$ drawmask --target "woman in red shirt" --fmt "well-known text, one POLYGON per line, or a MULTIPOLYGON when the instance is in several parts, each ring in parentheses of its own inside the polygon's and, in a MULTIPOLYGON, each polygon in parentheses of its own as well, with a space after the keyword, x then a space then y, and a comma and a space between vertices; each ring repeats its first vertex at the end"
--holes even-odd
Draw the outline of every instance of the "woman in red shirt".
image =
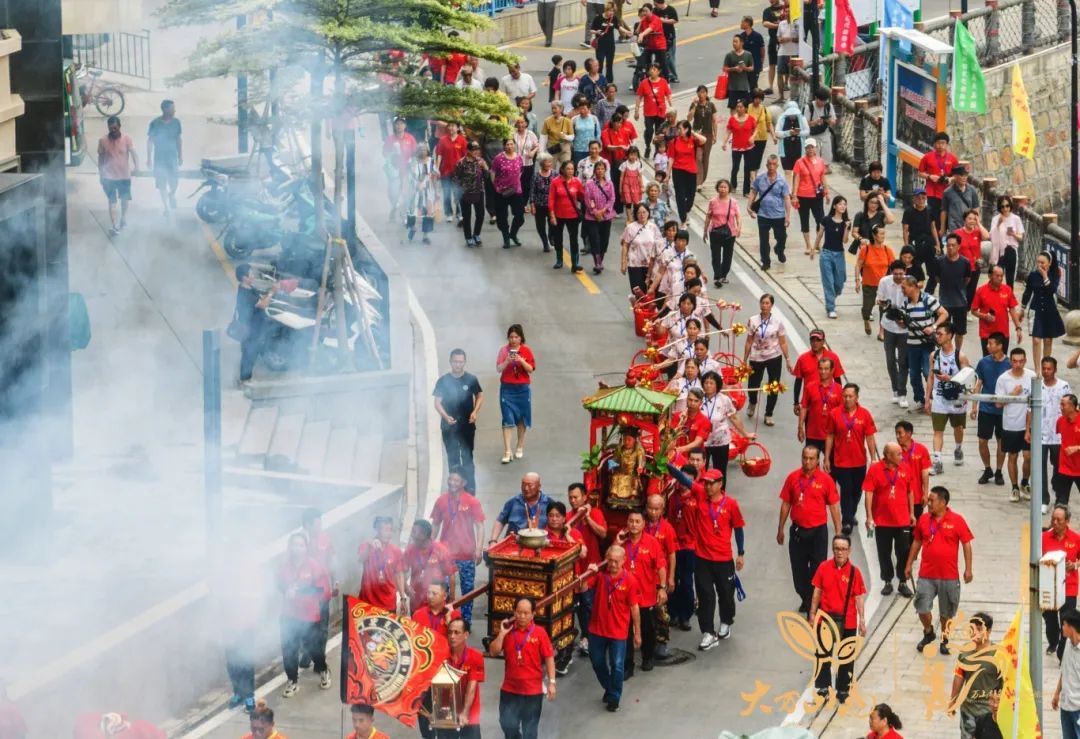
POLYGON ((732 164, 731 185, 733 189, 737 187, 740 164, 742 164, 744 172, 742 193, 744 197, 749 195, 751 179, 750 172, 754 147, 754 137, 757 127, 757 120, 748 114, 745 101, 739 99, 727 123, 725 137, 721 148, 726 151, 730 141, 732 150, 732 164))
POLYGON ((971 306, 978 284, 979 272, 977 264, 982 254, 982 242, 990 240, 990 233, 982 226, 978 209, 971 209, 964 214, 964 226, 953 232, 960 238, 960 254, 968 259, 974 277, 966 285, 967 298, 967 305, 971 306))
POLYGON ((584 202, 584 187, 581 181, 574 176, 575 166, 573 162, 567 161, 560 166, 560 175, 551 182, 548 195, 549 201, 548 206, 550 226, 549 237, 555 250, 556 260, 553 269, 561 269, 563 265, 563 229, 565 228, 569 235, 571 258, 571 272, 577 273, 582 271, 579 261, 579 243, 578 236, 584 202))
POLYGON ((904 739, 896 730, 901 729, 902 725, 900 718, 891 708, 888 704, 880 703, 870 711, 869 722, 870 731, 867 735, 867 739, 904 739))
POLYGON ((500 349, 497 359, 497 371, 501 373, 500 398, 504 447, 503 464, 511 462, 514 457, 519 459, 523 457, 526 431, 531 425, 531 375, 535 370, 535 360, 531 349, 526 345, 523 329, 520 324, 512 324, 507 331, 507 344, 500 349), (510 444, 512 432, 517 427, 517 447, 512 457, 510 444))
POLYGON ((697 149, 706 142, 706 137, 693 131, 689 121, 683 120, 677 124, 675 137, 671 141, 668 148, 668 153, 671 163, 677 210, 682 228, 686 228, 687 217, 693 206, 697 182, 697 149))
POLYGON ((804 144, 804 155, 795 164, 792 171, 793 175, 792 189, 798 200, 798 204, 801 230, 807 255, 812 254, 811 249, 809 215, 813 213, 816 228, 824 219, 823 204, 828 193, 826 179, 826 163, 817 153, 817 141, 809 137, 804 144))

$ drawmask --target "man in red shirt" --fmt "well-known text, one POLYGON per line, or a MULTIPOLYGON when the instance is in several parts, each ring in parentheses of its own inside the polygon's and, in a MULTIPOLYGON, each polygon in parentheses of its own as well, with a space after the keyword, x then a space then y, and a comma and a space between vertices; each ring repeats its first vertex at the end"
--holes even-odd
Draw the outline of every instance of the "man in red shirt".
MULTIPOLYGON (((639 84, 635 93, 637 97, 634 112, 634 119, 639 121, 644 106, 645 124, 644 133, 645 147, 644 156, 646 160, 650 155, 650 148, 653 137, 664 123, 668 108, 671 104, 671 89, 666 80, 662 78, 660 74, 663 67, 655 62, 648 66, 648 76, 639 84)), ((645 4, 640 12, 644 13, 649 4, 645 4)), ((661 31, 659 38, 663 36, 661 31)))
MULTIPOLYGON (((483 653, 466 645, 471 630, 463 618, 455 618, 448 624, 448 639, 450 647, 450 654, 447 660, 449 666, 464 674, 461 678, 463 699, 459 715, 459 731, 448 734, 463 739, 480 739, 480 719, 481 713, 480 684, 485 681, 485 667, 483 653)), ((444 736, 441 730, 438 735, 444 736)))
POLYGON ((896 439, 901 448, 901 461, 910 470, 914 499, 914 513, 916 520, 922 515, 924 506, 923 499, 925 491, 929 490, 929 474, 931 466, 929 450, 923 445, 913 439, 913 425, 905 420, 898 421, 894 428, 896 439))
MULTIPOLYGON (((317 508, 309 507, 302 513, 301 522, 302 531, 308 539, 309 555, 319 563, 328 574, 331 588, 331 592, 321 604, 320 611, 319 638, 324 654, 328 633, 330 600, 338 595, 337 583, 334 576, 335 566, 335 557, 332 540, 328 534, 322 530, 321 513, 317 508)), ((309 668, 312 660, 302 648, 300 659, 300 668, 305 669, 309 668)))
MULTIPOLYGON (((906 562, 911 543, 911 530, 916 522, 914 511, 914 483, 910 468, 902 462, 902 450, 898 443, 886 442, 881 459, 869 466, 862 488, 865 493, 866 528, 868 537, 876 538, 882 584, 881 594, 887 596, 893 593, 892 579, 899 575, 906 562), (895 567, 892 558, 893 549, 896 557, 895 567)), ((898 593, 907 599, 914 595, 904 579, 900 579, 898 593)))
POLYGON ((633 630, 632 644, 636 649, 642 646, 641 612, 639 605, 641 598, 640 579, 623 568, 628 553, 620 544, 613 544, 606 552, 603 573, 597 564, 590 565, 589 570, 599 575, 595 578, 594 609, 590 620, 589 653, 594 671, 604 691, 603 701, 609 712, 617 711, 621 700, 628 635, 633 630))
POLYGON ((455 618, 463 618, 459 610, 450 608, 447 601, 447 590, 445 582, 435 581, 429 585, 427 595, 427 602, 412 613, 412 619, 423 626, 446 637, 448 634, 447 627, 450 621, 455 618))
POLYGON ((675 585, 676 552, 678 548, 678 536, 672 524, 664 518, 666 502, 664 496, 655 494, 649 496, 646 501, 646 512, 645 531, 659 542, 663 551, 666 568, 666 581, 660 584, 664 585, 666 598, 664 603, 658 603, 653 610, 653 617, 657 640, 656 658, 662 660, 668 658, 668 643, 670 639, 670 618, 668 607, 675 585))
POLYGON ((417 142, 413 135, 406 130, 406 120, 399 116, 393 120, 393 133, 385 139, 383 147, 383 154, 387 167, 387 172, 391 179, 388 188, 388 195, 390 199, 392 218, 399 206, 405 206, 399 201, 408 181, 409 167, 417 147, 417 142))
MULTIPOLYGON (((640 615, 642 671, 653 670, 656 646, 656 635, 654 608, 667 602, 667 556, 662 544, 645 531, 645 518, 641 512, 633 511, 628 514, 626 530, 619 535, 618 542, 626 551, 626 568, 638 581, 640 592, 640 615)), ((634 652, 632 647, 627 649, 624 672, 628 678, 635 673, 634 652)), ((635 633, 632 628, 630 635, 631 642, 636 642, 635 633)))
POLYGON ((975 295, 971 305, 971 313, 979 322, 979 334, 983 356, 988 355, 987 340, 994 332, 999 332, 1007 338, 1004 348, 1008 348, 1009 327, 1010 321, 1016 327, 1018 345, 1022 338, 1022 312, 1012 288, 1004 283, 1004 270, 999 266, 993 266, 990 272, 989 281, 975 290, 975 295))
POLYGON ((374 707, 366 704, 353 704, 350 709, 351 720, 354 731, 346 739, 389 739, 388 735, 374 728, 374 707))
POLYGON ((842 364, 837 354, 826 347, 824 330, 816 328, 809 332, 810 349, 800 355, 794 365, 793 372, 795 379, 793 390, 795 415, 799 417, 801 407, 800 403, 803 387, 819 381, 819 360, 826 358, 831 359, 833 379, 840 380, 844 373, 842 364))
POLYGON ((925 185, 928 207, 931 212, 931 222, 935 224, 939 222, 944 191, 948 187, 953 168, 959 165, 958 158, 948 150, 950 139, 948 133, 940 132, 934 136, 932 151, 923 155, 918 166, 918 171, 925 179, 925 185))
POLYGON ((867 465, 867 455, 872 463, 879 458, 876 443, 876 426, 870 412, 859 404, 859 386, 849 382, 843 389, 843 404, 830 412, 826 441, 824 469, 836 479, 840 494, 842 518, 842 533, 849 534, 856 525, 856 516, 867 465))
POLYGON ((389 517, 377 516, 373 524, 376 536, 371 541, 360 543, 358 550, 358 560, 363 569, 358 598, 393 613, 399 613, 398 600, 405 595, 405 569, 401 550, 392 542, 393 532, 393 520, 389 517))
MULTIPOLYGON (((671 618, 675 626, 682 631, 691 631, 690 620, 694 613, 695 603, 694 572, 696 565, 695 545, 692 521, 697 509, 697 499, 689 486, 680 485, 667 501, 667 517, 676 532, 676 545, 674 579, 674 588, 668 606, 671 618)), ((692 481, 705 466, 702 458, 700 467, 693 464, 683 466, 679 469, 692 481)))
POLYGON ((455 591, 452 576, 456 570, 450 550, 443 544, 432 539, 433 528, 429 521, 417 518, 412 527, 409 544, 406 548, 403 558, 409 577, 407 594, 409 601, 404 612, 409 613, 426 601, 429 585, 436 581, 448 582, 449 599, 454 599, 455 591))
POLYGON ((705 442, 712 431, 712 424, 708 416, 700 412, 704 398, 704 392, 698 388, 690 388, 687 393, 686 402, 686 412, 675 412, 671 418, 671 428, 676 431, 674 453, 679 454, 686 454, 695 449, 704 447, 705 442))
POLYGON ((515 604, 514 618, 502 621, 499 626, 499 632, 489 646, 488 652, 491 657, 505 656, 504 677, 500 693, 499 722, 505 736, 537 737, 545 692, 549 701, 556 698, 556 675, 553 649, 547 631, 535 624, 533 603, 529 598, 521 597, 515 604), (545 670, 547 678, 546 687, 544 681, 545 670))
MULTIPOLYGON (((482 560, 483 524, 485 517, 479 500, 464 490, 466 482, 463 469, 455 467, 450 470, 447 481, 448 492, 443 494, 436 500, 431 513, 434 537, 446 546, 452 557, 459 576, 460 592, 464 594, 472 591, 475 583, 475 568, 482 560)), ((461 607, 463 618, 471 625, 472 601, 461 607)))
POLYGON ((836 373, 832 358, 823 357, 818 360, 816 382, 807 382, 802 398, 802 403, 795 405, 799 416, 798 441, 825 451, 829 425, 829 419, 833 410, 840 407, 843 401, 843 387, 835 379, 836 373))
POLYGON ((468 139, 460 133, 457 123, 449 122, 446 135, 440 138, 435 149, 435 157, 441 183, 444 216, 449 220, 456 212, 457 222, 460 227, 462 220, 460 200, 461 194, 452 176, 455 168, 460 160, 467 154, 468 139))
POLYGON ((816 446, 808 445, 802 450, 800 468, 787 476, 780 492, 781 505, 776 540, 782 546, 785 540, 784 526, 790 514, 791 522, 788 549, 794 587, 800 598, 799 612, 809 613, 813 591, 811 580, 818 567, 827 559, 828 539, 827 518, 831 515, 834 531, 839 531, 841 524, 838 492, 834 481, 830 476, 819 469, 820 450, 816 446))
POLYGON ((948 624, 958 611, 961 587, 957 560, 958 550, 962 545, 965 564, 964 583, 970 583, 973 579, 972 567, 973 553, 971 542, 974 538, 964 518, 948 508, 950 493, 944 486, 934 486, 927 497, 928 511, 920 517, 914 531, 914 538, 904 571, 904 580, 910 580, 914 561, 922 554, 915 596, 915 605, 924 633, 916 648, 920 652, 935 640, 932 613, 933 599, 937 598, 942 637, 939 653, 945 655, 951 654, 948 647, 948 624))
MULTIPOLYGON (((834 536, 832 541, 833 559, 823 562, 813 576, 812 583, 814 588, 809 616, 811 624, 816 628, 819 613, 827 613, 841 630, 838 641, 856 634, 865 637, 866 629, 864 602, 867 590, 863 576, 850 560, 851 542, 850 537, 840 534, 834 536)), ((848 697, 854 666, 853 660, 840 667, 837 674, 835 687, 837 701, 843 705, 848 697)), ((827 697, 832 683, 831 666, 827 660, 822 666, 814 683, 819 696, 827 697)))
POLYGON ((1055 495, 1055 503, 1068 505, 1073 485, 1080 489, 1080 413, 1078 413, 1078 403, 1076 394, 1065 394, 1060 402, 1061 414, 1057 421, 1056 429, 1061 438, 1057 475, 1052 478, 1052 485, 1055 495))
POLYGON ((310 554, 306 535, 298 532, 290 536, 287 553, 277 572, 277 586, 283 597, 280 622, 283 666, 288 680, 281 696, 288 699, 298 692, 299 657, 302 650, 312 659, 315 671, 320 675, 320 688, 329 689, 331 677, 325 656, 325 646, 320 639, 320 607, 322 602, 330 598, 331 588, 328 573, 310 554))
MULTIPOLYGON (((601 542, 606 540, 608 534, 607 523, 602 510, 591 505, 584 485, 580 483, 573 483, 568 486, 568 498, 576 518, 571 527, 581 540, 586 551, 584 559, 578 561, 582 565, 580 575, 589 564, 598 564, 602 561, 601 542)), ((592 609, 593 580, 586 580, 581 586, 575 596, 575 606, 581 634, 579 649, 582 654, 588 654, 588 640, 589 617, 592 609)))
POLYGON ((1070 528, 1071 515, 1067 506, 1056 503, 1051 513, 1049 530, 1043 532, 1042 541, 1042 550, 1044 555, 1058 550, 1065 553, 1065 604, 1057 612, 1044 610, 1043 615, 1048 646, 1047 654, 1056 653, 1060 662, 1064 651, 1065 643, 1061 635, 1060 616, 1069 610, 1076 608, 1077 596, 1080 584, 1080 534, 1070 528))

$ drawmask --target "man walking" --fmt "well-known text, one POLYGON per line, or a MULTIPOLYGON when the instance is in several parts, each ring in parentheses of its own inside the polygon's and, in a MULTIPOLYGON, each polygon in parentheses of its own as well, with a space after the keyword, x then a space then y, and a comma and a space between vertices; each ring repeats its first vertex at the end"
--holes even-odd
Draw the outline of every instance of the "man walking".
MULTIPOLYGON (((697 500, 689 486, 680 484, 674 493, 668 497, 667 515, 675 530, 677 549, 675 554, 674 587, 669 604, 669 612, 675 627, 682 631, 691 631, 690 620, 694 613, 695 590, 694 581, 694 572, 696 568, 696 558, 693 525, 692 521, 697 513, 697 500)), ((706 466, 702 459, 699 467, 685 464, 680 470, 692 480, 706 466)))
POLYGON ((1080 489, 1080 414, 1078 410, 1077 395, 1067 394, 1061 400, 1061 416, 1058 420, 1056 428, 1061 438, 1058 460, 1058 469, 1052 483, 1056 503, 1068 504, 1072 488, 1074 484, 1080 489))
POLYGON ((754 61, 751 55, 743 48, 743 38, 740 34, 732 37, 732 50, 725 55, 723 65, 728 75, 728 108, 733 111, 740 100, 749 106, 751 89, 750 84, 750 78, 754 70, 754 61))
POLYGON ((965 214, 972 209, 978 210, 980 206, 980 201, 977 190, 968 184, 968 174, 966 168, 958 164, 952 168, 952 183, 944 192, 942 196, 942 208, 937 226, 939 234, 948 234, 963 227, 965 214))
MULTIPOLYGON (((896 439, 901 448, 901 461, 908 469, 911 477, 914 499, 914 513, 916 520, 922 515, 924 507, 924 497, 929 488, 930 453, 924 445, 914 440, 913 436, 914 426, 908 421, 902 420, 897 422, 894 428, 896 439)), ((898 570, 902 567, 902 563, 898 563, 898 570)))
MULTIPOLYGON (((1029 484, 1030 464, 1030 419, 1031 415, 1028 403, 997 403, 998 407, 1002 409, 1002 447, 1007 457, 1008 471, 1012 490, 1010 498, 1011 502, 1018 502, 1022 499, 1030 501, 1031 493, 1029 484), (1022 476, 1018 487, 1018 457, 1023 454, 1022 476)), ((1026 351, 1017 346, 1009 353, 1010 369, 998 378, 995 388, 995 394, 1023 398, 1029 397, 1031 393, 1031 384, 1035 377, 1034 373, 1026 367, 1026 351)))
POLYGON ((1057 421, 1061 416, 1061 401, 1064 396, 1073 393, 1070 384, 1056 376, 1057 366, 1057 359, 1048 355, 1042 359, 1040 366, 1042 378, 1042 448, 1041 460, 1035 462, 1041 463, 1042 477, 1042 512, 1046 515, 1050 503, 1049 490, 1051 477, 1048 477, 1047 461, 1050 461, 1054 478, 1058 473, 1058 463, 1061 438, 1057 430, 1057 421))
POLYGON ((778 52, 779 48, 778 29, 783 6, 780 0, 769 0, 769 5, 762 11, 762 23, 768 33, 768 42, 767 51, 769 64, 768 81, 768 88, 763 91, 767 96, 774 93, 773 86, 775 82, 778 62, 778 52))
POLYGON ((633 624, 631 628, 624 667, 625 676, 629 677, 634 674, 634 650, 636 645, 641 647, 642 670, 646 672, 653 670, 656 645, 656 630, 653 615, 655 605, 666 603, 667 559, 663 546, 651 535, 645 532, 645 519, 641 512, 633 511, 628 514, 625 534, 617 541, 626 550, 626 566, 630 574, 637 579, 639 590, 640 624, 640 640, 633 624))
POLYGON ((918 171, 925 179, 925 189, 933 223, 937 225, 942 208, 942 200, 945 190, 949 183, 949 178, 954 168, 960 164, 955 155, 948 150, 950 138, 946 132, 938 132, 934 137, 931 151, 923 155, 918 166, 918 171))
POLYGON ((126 217, 131 199, 131 177, 138 169, 138 162, 134 144, 130 136, 121 132, 121 119, 114 115, 107 119, 107 135, 98 140, 98 168, 101 185, 107 197, 111 222, 110 235, 117 235, 126 225, 126 217))
POLYGON ((633 645, 636 649, 642 645, 641 611, 639 604, 641 595, 639 579, 623 569, 627 550, 615 543, 606 551, 604 572, 600 573, 597 564, 589 565, 589 571, 598 575, 595 580, 594 608, 589 628, 589 655, 597 678, 604 690, 603 702, 609 712, 616 712, 619 708, 622 692, 628 632, 633 629, 633 645))
POLYGON ((178 184, 179 167, 182 163, 182 133, 180 121, 175 117, 175 103, 171 100, 163 100, 160 105, 162 115, 151 121, 148 131, 147 152, 147 166, 154 172, 156 189, 158 189, 166 216, 177 207, 175 197, 178 184))
MULTIPOLYGON (((851 541, 848 536, 837 534, 832 539, 833 558, 820 564, 813 577, 813 593, 809 621, 817 628, 818 613, 827 613, 842 633, 835 634, 835 643, 856 634, 865 637, 866 627, 864 604, 867 589, 862 574, 850 560, 851 541)), ((848 697, 855 662, 850 661, 838 668, 835 687, 837 701, 843 705, 848 697)), ((825 660, 815 681, 815 687, 819 696, 826 697, 832 684, 831 664, 825 660)))
POLYGON ((763 68, 765 49, 765 39, 753 28, 754 18, 750 15, 744 15, 740 23, 740 36, 743 42, 743 49, 750 54, 753 60, 753 70, 749 76, 749 84, 751 92, 758 89, 760 75, 763 68))
POLYGON ((809 333, 809 340, 810 348, 799 356, 792 369, 795 377, 793 393, 796 399, 795 404, 795 415, 799 416, 800 404, 799 400, 804 383, 808 385, 818 381, 819 377, 819 359, 828 358, 832 363, 833 377, 839 380, 845 372, 839 357, 836 353, 826 347, 825 341, 826 337, 825 331, 819 328, 814 328, 809 333))
MULTIPOLYGON (((555 14, 557 6, 557 0, 538 0, 537 5, 537 14, 538 24, 545 38, 544 47, 551 47, 553 42, 553 35, 555 28, 555 14)), ((586 25, 586 34, 587 34, 592 25, 586 25)))
POLYGON ((974 271, 974 265, 964 256, 960 254, 960 237, 953 232, 946 236, 946 254, 938 258, 939 292, 940 303, 948 312, 955 336, 958 350, 962 345, 967 326, 967 315, 972 301, 968 297, 968 283, 970 279, 977 279, 978 275, 974 271))
POLYGON ((785 537, 784 527, 790 514, 791 520, 788 544, 788 551, 794 588, 800 599, 799 611, 809 614, 813 592, 812 578, 828 555, 828 535, 827 518, 831 516, 834 533, 840 529, 839 497, 834 480, 819 468, 820 448, 808 445, 802 450, 801 467, 788 475, 780 492, 781 505, 776 540, 782 547, 785 537))
MULTIPOLYGON (((465 479, 463 470, 459 467, 452 467, 447 479, 447 492, 439 496, 434 505, 430 516, 433 527, 434 538, 447 547, 457 569, 461 591, 463 595, 472 591, 475 584, 476 565, 482 561, 482 536, 485 517, 479 500, 465 491, 465 479)), ((464 603, 461 609, 463 618, 471 627, 472 601, 464 603)))
MULTIPOLYGON (((586 557, 580 561, 586 566, 590 564, 599 564, 603 561, 601 554, 602 549, 601 542, 607 538, 607 523, 602 509, 593 506, 589 503, 587 491, 582 483, 571 483, 568 488, 568 499, 576 518, 571 527, 586 548, 586 557)), ((589 619, 592 611, 593 582, 587 581, 574 596, 575 608, 579 623, 581 636, 578 650, 587 656, 588 648, 589 619)))
POLYGON ((1044 555, 1051 552, 1060 551, 1065 554, 1065 604, 1057 611, 1043 611, 1043 615, 1048 646, 1045 654, 1056 654, 1060 662, 1064 651, 1066 639, 1061 638, 1061 617, 1067 612, 1076 608, 1078 590, 1080 586, 1080 533, 1070 528, 1071 513, 1066 505, 1056 504, 1050 516, 1050 528, 1042 533, 1042 551, 1044 555))
POLYGON ((1062 658, 1059 680, 1052 699, 1051 706, 1053 710, 1060 710, 1060 718, 1063 739, 1080 739, 1080 613, 1073 609, 1062 615, 1062 632, 1066 640, 1062 658))
POLYGON ((771 230, 775 243, 774 247, 777 260, 783 262, 792 205, 790 184, 779 172, 780 159, 777 155, 771 153, 766 161, 766 171, 757 175, 752 183, 750 197, 747 208, 750 218, 758 220, 759 253, 763 269, 767 269, 771 264, 769 239, 771 230))
POLYGON ((884 348, 887 368, 892 388, 892 402, 905 410, 909 407, 906 392, 908 375, 907 354, 907 329, 898 322, 903 316, 901 306, 904 300, 903 283, 907 268, 902 261, 896 260, 890 266, 890 273, 882 278, 877 288, 876 302, 882 311, 881 324, 884 331, 884 348))
MULTIPOLYGON (((911 531, 916 521, 914 513, 914 481, 910 469, 902 463, 902 449, 898 443, 890 442, 885 444, 882 459, 871 465, 867 472, 863 487, 865 494, 866 529, 868 537, 876 538, 882 584, 881 594, 887 596, 893 593, 892 578, 900 575, 906 562, 911 543, 911 531), (893 550, 896 556, 895 567, 892 558, 893 550)), ((899 579, 898 593, 907 599, 914 596, 905 579, 899 579)))
POLYGON ((870 412, 859 404, 859 386, 854 383, 849 383, 843 387, 843 404, 830 412, 826 443, 824 469, 833 475, 839 488, 842 517, 842 533, 849 535, 856 525, 856 515, 866 471, 868 454, 871 462, 877 461, 876 426, 870 412))
POLYGON ((545 692, 549 701, 556 699, 556 677, 553 647, 546 630, 535 624, 533 602, 528 598, 522 597, 515 602, 514 617, 500 622, 498 632, 487 651, 491 657, 505 656, 504 677, 500 692, 499 711, 499 723, 505 737, 516 737, 522 739, 537 739, 545 692))
POLYGON ((923 412, 925 397, 925 382, 929 374, 929 359, 935 345, 935 330, 948 319, 947 311, 934 296, 921 289, 915 276, 905 276, 903 284, 904 301, 901 308, 904 314, 904 321, 908 334, 907 342, 909 379, 912 390, 915 409, 919 412, 923 412))
POLYGON ((825 452, 831 412, 843 404, 843 388, 835 378, 834 364, 832 359, 823 356, 818 362, 818 376, 816 382, 808 382, 799 409, 798 441, 825 452))
MULTIPOLYGON (((978 484, 987 484, 992 480, 998 485, 1004 485, 1003 469, 1005 454, 1002 448, 1002 409, 992 402, 980 401, 972 401, 970 416, 972 420, 978 419, 977 433, 980 457, 984 467, 984 471, 978 480, 978 484), (990 440, 997 438, 996 467, 991 469, 990 440)), ((999 332, 994 332, 987 337, 985 354, 978 362, 975 369, 977 380, 974 390, 974 394, 987 393, 996 388, 998 378, 1009 370, 1010 364, 1004 349, 1007 339, 999 332)))
POLYGON ((959 570, 957 561, 958 551, 962 545, 965 565, 964 582, 969 584, 973 579, 972 567, 973 553, 971 542, 974 538, 963 517, 949 509, 949 492, 944 486, 934 486, 927 499, 928 510, 920 517, 913 533, 913 542, 904 571, 904 580, 911 579, 914 561, 922 555, 916 589, 915 605, 923 630, 923 637, 915 648, 920 652, 935 640, 932 612, 934 598, 938 599, 938 612, 942 635, 939 651, 942 655, 950 654, 948 644, 948 625, 957 613, 961 590, 959 570))
POLYGON ((947 424, 952 427, 955 444, 954 453, 954 465, 963 465, 964 456, 962 446, 967 416, 965 403, 960 397, 962 386, 950 380, 963 368, 970 366, 966 356, 960 352, 958 345, 954 343, 954 330, 952 324, 947 323, 937 327, 935 335, 938 346, 931 356, 931 367, 925 390, 927 398, 924 408, 931 416, 933 431, 933 475, 940 475, 943 471, 941 458, 944 442, 944 432, 947 424))
POLYGON ((659 542, 665 566, 666 580, 658 582, 657 603, 653 608, 653 619, 657 645, 655 655, 658 660, 668 658, 668 644, 670 637, 670 616, 667 609, 670 597, 675 588, 676 553, 678 549, 678 536, 674 527, 664 516, 666 501, 662 495, 649 495, 646 501, 646 514, 644 531, 659 542), (664 593, 661 597, 659 585, 663 587, 664 593))
POLYGON ((1018 344, 1022 341, 1022 311, 1012 289, 1004 282, 1004 271, 999 265, 990 268, 989 281, 976 289, 970 312, 979 322, 979 334, 983 355, 988 354, 987 343, 988 337, 994 333, 999 333, 1005 338, 1004 349, 1008 350, 1010 321, 1015 326, 1018 344))
POLYGON ((465 371, 466 355, 464 349, 454 348, 449 358, 451 371, 438 379, 433 392, 435 408, 441 419, 440 425, 443 442, 450 468, 460 467, 464 475, 467 489, 476 492, 474 452, 476 427, 475 422, 483 402, 483 392, 477 377, 465 371))
POLYGON ((904 210, 902 218, 902 236, 904 244, 911 244, 915 251, 915 265, 923 267, 927 276, 925 288, 927 292, 933 294, 936 288, 938 279, 937 266, 937 257, 940 251, 940 241, 936 225, 932 220, 932 213, 927 202, 926 188, 920 187, 914 190, 912 205, 904 210))

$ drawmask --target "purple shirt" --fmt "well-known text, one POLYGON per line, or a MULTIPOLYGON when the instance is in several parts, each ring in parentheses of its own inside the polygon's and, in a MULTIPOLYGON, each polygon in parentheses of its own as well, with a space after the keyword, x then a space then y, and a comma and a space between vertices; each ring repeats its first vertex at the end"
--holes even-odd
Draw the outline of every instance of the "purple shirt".
POLYGON ((585 220, 595 221, 600 220, 611 221, 615 215, 615 193, 613 184, 609 180, 599 183, 594 177, 586 182, 584 191, 585 197, 585 220), (605 209, 603 218, 597 218, 593 212, 598 209, 605 209))
POLYGON ((512 160, 504 152, 500 152, 493 160, 490 167, 493 174, 493 182, 496 192, 501 193, 512 189, 514 193, 520 195, 522 191, 521 186, 521 175, 523 164, 521 156, 515 156, 512 160))

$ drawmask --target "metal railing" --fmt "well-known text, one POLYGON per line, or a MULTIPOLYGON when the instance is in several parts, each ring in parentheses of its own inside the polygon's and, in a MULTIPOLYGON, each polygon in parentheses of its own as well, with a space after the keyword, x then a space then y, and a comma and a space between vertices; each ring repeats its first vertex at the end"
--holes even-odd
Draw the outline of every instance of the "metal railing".
POLYGON ((149 88, 151 83, 150 31, 145 29, 142 33, 121 32, 94 34, 72 34, 71 39, 71 48, 74 61, 86 66, 124 77, 133 82, 149 88))
POLYGON ((537 0, 485 0, 481 2, 474 2, 466 4, 464 8, 473 12, 488 15, 493 18, 500 12, 535 4, 537 0))

